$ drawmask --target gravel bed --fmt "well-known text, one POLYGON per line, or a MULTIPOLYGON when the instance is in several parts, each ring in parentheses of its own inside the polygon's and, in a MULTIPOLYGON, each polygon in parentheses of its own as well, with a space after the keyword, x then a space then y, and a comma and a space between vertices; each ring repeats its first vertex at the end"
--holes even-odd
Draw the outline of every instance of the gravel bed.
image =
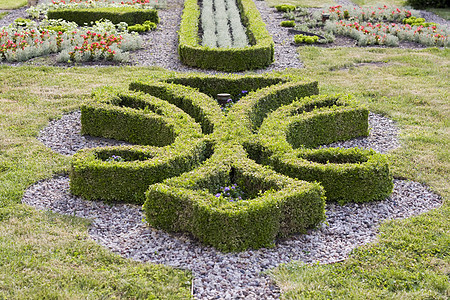
POLYGON ((63 115, 60 119, 56 119, 49 122, 49 125, 41 130, 38 136, 38 140, 55 152, 66 155, 72 155, 79 150, 85 148, 126 145, 130 145, 130 143, 104 138, 81 135, 81 111, 79 110, 63 115))
MULTIPOLYGON (((84 148, 88 148, 123 145, 131 145, 123 141, 80 135, 81 127, 81 112, 78 110, 64 115, 60 119, 56 119, 49 122, 49 125, 41 130, 38 136, 38 140, 55 152, 66 155, 72 155, 79 150, 84 148)), ((398 129, 395 125, 395 122, 388 118, 378 114, 369 113, 369 124, 370 132, 368 137, 361 137, 346 141, 342 141, 322 146, 323 148, 336 147, 345 147, 343 148, 358 147, 367 149, 371 148, 380 153, 386 153, 391 150, 400 147, 400 143, 397 139, 398 129)))
POLYGON ((392 150, 401 146, 397 138, 398 134, 398 129, 395 125, 394 121, 388 118, 378 114, 373 113, 369 113, 369 128, 370 132, 368 137, 361 137, 345 141, 336 142, 328 145, 322 146, 322 148, 339 147, 346 148, 357 147, 367 149, 372 149, 380 153, 386 153, 392 150))
POLYGON ((327 204, 327 225, 323 224, 321 228, 304 235, 294 236, 286 240, 278 241, 276 247, 271 249, 262 249, 237 253, 222 253, 210 247, 203 246, 188 236, 171 234, 148 227, 142 222, 143 216, 140 206, 121 204, 112 205, 102 202, 86 201, 69 193, 69 177, 58 177, 36 183, 25 192, 23 202, 36 208, 91 219, 92 223, 89 233, 94 241, 125 257, 140 261, 159 263, 192 270, 194 277, 194 296, 199 299, 278 299, 279 291, 269 278, 261 273, 282 263, 287 263, 293 260, 300 260, 306 263, 331 263, 345 259, 352 249, 375 240, 379 223, 386 219, 406 218, 440 206, 442 201, 425 186, 416 182, 396 180, 393 195, 384 201, 361 204, 349 204, 342 206, 335 204, 327 204))
MULTIPOLYGON (((36 208, 91 219, 93 223, 88 232, 94 241, 125 257, 140 261, 159 263, 192 270, 194 277, 194 294, 197 299, 277 299, 280 295, 279 290, 263 272, 284 263, 294 260, 300 260, 306 263, 332 263, 345 259, 352 250, 359 246, 375 240, 378 226, 383 220, 408 217, 428 211, 441 205, 441 199, 422 184, 410 181, 396 180, 393 194, 386 200, 372 203, 339 205, 334 203, 327 204, 327 223, 305 235, 299 235, 278 241, 275 248, 254 250, 237 253, 222 253, 210 247, 203 246, 190 236, 181 234, 171 234, 148 227, 143 221, 143 214, 140 206, 125 204, 111 204, 98 201, 86 201, 69 193, 69 177, 62 176, 38 182, 25 192, 23 202, 36 208)), ((39 140, 58 153, 72 154, 79 148, 109 145, 115 145, 116 141, 80 136, 80 111, 75 111, 51 122, 40 132, 39 140)), ((332 144, 327 146, 356 147, 372 148, 379 152, 384 153, 399 146, 397 139, 397 129, 393 121, 380 115, 370 113, 369 122, 371 129, 370 136, 332 144)))

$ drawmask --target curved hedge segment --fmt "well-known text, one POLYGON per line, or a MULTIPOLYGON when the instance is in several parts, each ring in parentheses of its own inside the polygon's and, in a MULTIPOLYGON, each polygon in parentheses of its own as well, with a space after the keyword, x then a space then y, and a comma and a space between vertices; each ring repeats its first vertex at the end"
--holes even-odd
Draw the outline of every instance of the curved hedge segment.
POLYGON ((319 149, 307 149, 312 147, 361 136, 368 135, 368 110, 358 106, 348 98, 336 96, 321 95, 315 97, 305 98, 290 105, 282 107, 269 116, 264 122, 259 133, 259 139, 262 147, 265 151, 264 158, 258 158, 265 164, 272 166, 276 171, 294 178, 309 181, 318 181, 325 188, 328 201, 351 202, 363 202, 384 199, 391 193, 393 186, 392 176, 389 171, 388 160, 382 155, 377 153, 372 150, 327 148, 319 149))
POLYGON ((180 59, 184 64, 205 69, 213 69, 223 71, 240 71, 263 68, 272 63, 274 55, 274 44, 272 38, 266 29, 258 10, 252 0, 237 0, 241 10, 242 18, 247 28, 247 33, 251 42, 252 46, 241 48, 211 48, 199 45, 198 30, 200 11, 197 0, 185 0, 183 13, 178 36, 179 42, 178 51, 180 59))
POLYGON ((179 76, 168 74, 162 78, 151 78, 130 83, 130 91, 102 89, 93 96, 95 100, 84 105, 82 110, 83 132, 143 143, 150 146, 130 146, 99 148, 81 151, 74 156, 71 175, 71 191, 88 199, 100 198, 140 203, 144 202, 144 212, 150 225, 170 231, 189 232, 204 243, 225 251, 233 251, 273 246, 275 238, 303 232, 320 224, 325 218, 325 196, 330 200, 363 202, 386 197, 392 189, 392 178, 386 158, 372 151, 357 149, 312 149, 322 144, 368 134, 368 111, 346 96, 318 96, 317 82, 308 82, 296 77, 272 75, 230 76, 209 76, 194 74, 179 76), (219 93, 241 94, 244 89, 246 94, 225 115, 214 98, 219 93), (217 191, 231 187, 239 190, 240 198, 226 197, 217 191), (120 156, 123 161, 106 161, 113 155, 120 156), (156 131, 160 125, 158 134, 145 132, 148 128, 156 131), (146 137, 135 138, 136 131, 146 137))
POLYGON ((72 162, 71 179, 71 193, 90 199, 120 200, 128 202, 143 203, 144 193, 150 184, 160 182, 166 178, 178 175, 191 169, 207 158, 210 152, 210 143, 204 139, 199 125, 181 110, 175 106, 159 99, 142 93, 131 92, 126 90, 102 89, 95 93, 92 100, 82 106, 82 133, 149 145, 164 147, 112 147, 82 150, 75 154, 72 162), (114 155, 123 158, 124 162, 105 161, 114 155))

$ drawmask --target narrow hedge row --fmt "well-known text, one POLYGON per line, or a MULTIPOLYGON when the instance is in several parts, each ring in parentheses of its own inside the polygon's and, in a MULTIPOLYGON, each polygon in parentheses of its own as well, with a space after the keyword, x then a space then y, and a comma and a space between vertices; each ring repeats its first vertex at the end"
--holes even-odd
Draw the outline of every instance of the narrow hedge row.
POLYGON ((142 93, 134 93, 126 90, 102 89, 93 95, 93 100, 82 106, 82 133, 161 147, 145 147, 131 146, 88 149, 77 152, 73 158, 70 176, 71 180, 70 187, 73 194, 82 196, 88 199, 100 199, 142 203, 144 199, 144 194, 149 185, 180 174, 192 169, 211 154, 211 143, 204 139, 199 125, 178 108, 166 102, 142 93), (124 161, 108 161, 113 155, 121 157, 124 161))
POLYGON ((392 178, 387 159, 373 150, 328 148, 320 149, 307 149, 317 146, 351 138, 368 135, 368 110, 359 106, 348 98, 322 95, 321 96, 306 98, 283 107, 271 114, 264 122, 259 133, 259 138, 264 154, 258 161, 273 167, 276 171, 294 178, 309 181, 318 181, 325 188, 328 201, 353 202, 363 202, 384 199, 391 193, 393 186, 392 178))
POLYGON ((76 8, 60 8, 48 11, 47 15, 48 19, 62 19, 68 21, 74 22, 81 26, 103 19, 109 19, 112 23, 117 24, 121 22, 125 22, 129 25, 144 24, 145 21, 150 21, 156 24, 160 23, 157 10, 151 9, 142 9, 130 7, 103 7, 101 8, 88 8, 84 9, 76 8))
POLYGON ((130 90, 144 92, 166 101, 178 107, 188 114, 197 122, 201 125, 204 134, 208 134, 213 132, 215 127, 222 120, 223 116, 219 106, 213 99, 191 87, 163 82, 149 80, 151 81, 137 81, 133 82, 129 85, 130 90))
POLYGON ((252 46, 241 48, 212 48, 201 46, 198 35, 200 11, 197 0, 185 0, 184 9, 179 31, 179 42, 178 51, 180 59, 184 64, 205 69, 213 69, 223 71, 240 71, 263 68, 272 63, 274 55, 274 44, 272 38, 268 32, 255 5, 252 0, 237 0, 242 14, 243 23, 247 28, 247 33, 252 46))

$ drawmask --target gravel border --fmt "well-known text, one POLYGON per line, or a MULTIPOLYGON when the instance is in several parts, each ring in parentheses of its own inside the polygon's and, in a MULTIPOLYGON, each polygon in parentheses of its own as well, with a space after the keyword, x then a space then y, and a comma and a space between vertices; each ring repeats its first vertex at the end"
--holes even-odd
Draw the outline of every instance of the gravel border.
POLYGON ((180 268, 190 269, 193 273, 194 296, 199 299, 278 299, 280 295, 279 289, 272 283, 269 277, 260 273, 282 264, 295 260, 300 260, 306 263, 332 263, 345 259, 352 250, 362 245, 375 241, 378 225, 384 220, 410 217, 441 206, 441 198, 433 193, 425 186, 416 182, 396 180, 393 195, 384 201, 361 204, 349 204, 342 206, 333 203, 326 206, 326 211, 328 225, 323 224, 321 228, 311 231, 307 234, 294 236, 278 242, 275 248, 254 250, 237 253, 222 253, 210 247, 205 247, 188 236, 168 233, 148 227, 142 222, 143 216, 140 206, 125 204, 117 204, 113 205, 99 201, 86 201, 69 193, 69 177, 57 177, 52 179, 39 182, 29 188, 24 195, 22 202, 41 210, 51 210, 58 213, 91 219, 92 223, 88 233, 93 240, 124 257, 144 262, 158 263, 180 268))
MULTIPOLYGON (((395 180, 393 193, 387 200, 362 204, 349 204, 342 206, 332 203, 326 205, 327 223, 305 235, 299 235, 278 241, 275 248, 254 250, 237 253, 222 253, 210 247, 203 246, 190 236, 181 234, 171 234, 148 227, 144 222, 141 207, 127 204, 111 204, 99 201, 86 201, 69 193, 69 179, 66 175, 38 182, 25 192, 22 202, 36 208, 91 219, 92 224, 88 232, 94 241, 125 257, 140 261, 165 264, 175 267, 192 270, 194 277, 194 296, 198 299, 279 299, 280 291, 263 272, 283 263, 298 260, 308 263, 332 263, 345 259, 352 250, 359 246, 375 241, 378 227, 381 222, 388 219, 405 218, 425 212, 440 206, 442 202, 440 197, 430 191, 426 186, 416 182, 395 180)), ((125 143, 111 140, 80 136, 80 111, 75 111, 50 122, 40 133, 38 139, 56 152, 68 155, 75 153, 79 148, 121 144, 125 143)), ((372 148, 379 152, 385 153, 400 146, 397 137, 398 131, 393 121, 380 115, 369 113, 370 136, 332 144, 323 147, 355 147, 372 148)))

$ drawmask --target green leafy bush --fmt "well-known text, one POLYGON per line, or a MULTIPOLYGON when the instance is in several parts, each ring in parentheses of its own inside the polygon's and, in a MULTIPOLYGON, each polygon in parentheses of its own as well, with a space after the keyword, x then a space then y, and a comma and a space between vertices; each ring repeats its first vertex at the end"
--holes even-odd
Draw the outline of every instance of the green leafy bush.
POLYGON ((238 0, 238 4, 241 10, 242 22, 246 25, 249 41, 251 46, 242 48, 211 48, 200 45, 198 30, 198 21, 200 17, 200 10, 196 0, 186 0, 184 4, 184 8, 179 31, 179 42, 178 51, 180 59, 184 64, 205 69, 213 69, 223 71, 240 71, 263 68, 272 63, 274 55, 274 44, 271 36, 268 32, 255 5, 252 0, 238 0))
POLYGON ((276 11, 283 12, 290 12, 295 10, 296 8, 296 6, 294 5, 284 4, 280 4, 282 5, 277 5, 274 7, 278 10, 276 11))
POLYGON ((327 199, 331 201, 350 202, 364 202, 386 198, 391 192, 393 187, 392 178, 387 160, 384 156, 376 153, 372 150, 330 148, 326 149, 311 149, 321 145, 356 137, 368 135, 368 111, 347 97, 321 95, 302 99, 287 106, 282 107, 273 113, 264 121, 259 132, 259 140, 261 144, 262 153, 256 159, 263 163, 271 166, 277 171, 288 176, 308 181, 317 180, 325 188, 327 199))
POLYGON ((325 219, 325 201, 323 189, 316 183, 309 183, 295 180, 278 174, 247 159, 246 155, 241 146, 216 148, 216 154, 200 168, 176 178, 169 179, 162 183, 150 186, 146 194, 146 201, 144 205, 144 212, 150 225, 170 231, 186 231, 191 233, 204 243, 225 251, 241 251, 249 248, 272 247, 276 237, 284 237, 294 233, 304 233, 308 229, 314 227, 325 219), (244 192, 250 196, 247 200, 229 201, 225 198, 216 197, 214 193, 218 186, 234 183, 243 188, 244 192))
POLYGON ((48 11, 47 15, 49 19, 62 19, 68 21, 76 22, 79 26, 104 19, 110 20, 112 23, 116 24, 124 22, 131 26, 137 24, 142 24, 148 20, 156 24, 159 23, 159 19, 157 10, 151 9, 141 9, 130 7, 103 7, 101 8, 77 9, 66 9, 62 8, 48 11))
POLYGON ((72 193, 90 199, 118 200, 143 204, 144 193, 150 184, 155 183, 189 170, 196 166, 208 156, 209 150, 208 142, 202 138, 200 126, 178 108, 166 102, 142 93, 134 93, 126 90, 102 89, 93 94, 93 98, 85 103, 82 107, 82 134, 106 137, 146 145, 148 147, 136 146, 110 147, 83 150, 74 155, 70 175, 71 181, 70 185, 72 193), (113 155, 122 157, 124 161, 108 161, 113 155))
POLYGON ((282 21, 280 24, 280 26, 285 27, 295 27, 295 21, 282 21))
POLYGON ((417 18, 413 16, 411 16, 411 17, 403 19, 403 24, 408 24, 412 26, 423 26, 425 27, 434 26, 438 25, 436 23, 428 22, 423 18, 417 18))
POLYGON ((304 43, 311 44, 318 42, 319 38, 318 36, 311 36, 300 34, 294 36, 294 41, 297 45, 298 44, 304 43))
POLYGON ((152 22, 147 20, 142 24, 137 24, 132 26, 128 26, 128 31, 133 32, 146 32, 151 30, 156 29, 157 25, 156 24, 152 22))

